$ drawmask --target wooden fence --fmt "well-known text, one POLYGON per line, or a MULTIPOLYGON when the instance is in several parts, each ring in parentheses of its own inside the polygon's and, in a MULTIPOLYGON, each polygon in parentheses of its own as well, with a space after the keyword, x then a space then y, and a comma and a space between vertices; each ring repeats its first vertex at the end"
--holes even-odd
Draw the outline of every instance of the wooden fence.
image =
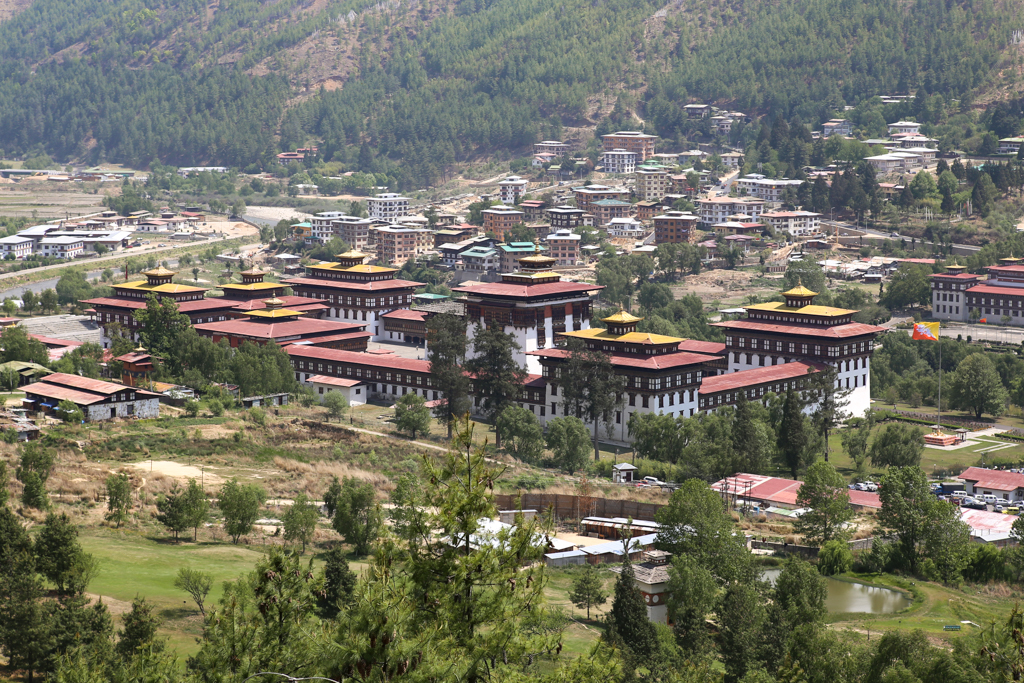
POLYGON ((496 504, 500 510, 525 509, 534 509, 540 514, 545 514, 548 510, 552 510, 556 519, 579 519, 590 516, 631 518, 637 520, 654 520, 657 512, 663 505, 619 499, 612 499, 561 494, 523 493, 517 503, 517 496, 509 494, 495 494, 496 504))

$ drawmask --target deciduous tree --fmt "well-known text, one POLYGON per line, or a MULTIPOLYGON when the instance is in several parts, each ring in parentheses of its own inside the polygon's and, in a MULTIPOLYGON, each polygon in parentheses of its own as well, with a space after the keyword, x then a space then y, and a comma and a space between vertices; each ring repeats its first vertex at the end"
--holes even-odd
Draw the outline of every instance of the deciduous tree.
POLYGON ((877 467, 911 467, 919 464, 923 447, 923 442, 920 429, 909 425, 897 423, 891 423, 884 426, 875 437, 871 445, 870 456, 873 464, 877 467))
POLYGON ((846 482, 828 461, 819 461, 810 466, 797 493, 797 505, 808 510, 795 521, 796 532, 803 534, 808 545, 820 545, 834 539, 844 539, 849 533, 845 526, 854 514, 849 505, 849 496, 846 482))
POLYGON ((368 555, 372 545, 379 535, 383 522, 383 515, 373 487, 370 483, 347 477, 340 481, 335 477, 324 498, 326 506, 334 528, 354 549, 358 555, 368 555))
POLYGON ((429 430, 430 420, 430 409, 426 407, 424 398, 414 393, 409 393, 399 399, 395 405, 395 425, 398 430, 410 432, 412 440, 416 438, 417 433, 423 433, 429 430))
POLYGON ((305 493, 301 493, 295 498, 293 504, 283 513, 284 536, 287 541, 300 541, 302 548, 301 553, 305 553, 306 545, 312 541, 314 536, 317 522, 319 518, 319 511, 315 503, 309 499, 305 493))
POLYGON ((573 416, 552 419, 547 426, 547 444, 554 454, 554 458, 559 467, 571 474, 585 467, 591 446, 590 435, 583 421, 573 416))
POLYGON ((976 353, 968 356, 960 362, 951 379, 950 386, 950 402, 953 407, 969 411, 979 420, 984 412, 996 417, 1004 411, 1007 398, 1007 393, 991 360, 986 353, 976 353))
POLYGON ((239 484, 236 479, 232 479, 224 484, 218 495, 218 506, 221 510, 225 520, 224 524, 226 533, 232 537, 233 543, 237 544, 239 538, 252 530, 253 525, 258 517, 260 507, 264 502, 266 497, 262 488, 256 484, 239 484))
POLYGON ((107 501, 108 512, 105 519, 115 522, 115 528, 120 528, 121 523, 128 518, 131 507, 131 484, 127 474, 123 472, 118 474, 112 474, 106 479, 107 501))
POLYGON ((173 586, 189 594, 195 602, 201 614, 205 619, 205 611, 204 606, 205 600, 212 586, 213 577, 209 574, 191 568, 183 567, 178 570, 173 586))

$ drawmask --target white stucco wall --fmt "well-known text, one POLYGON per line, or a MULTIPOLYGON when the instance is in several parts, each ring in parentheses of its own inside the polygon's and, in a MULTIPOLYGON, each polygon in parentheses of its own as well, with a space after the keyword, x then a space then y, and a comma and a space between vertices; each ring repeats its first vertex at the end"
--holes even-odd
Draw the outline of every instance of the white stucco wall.
POLYGON ((112 418, 111 409, 115 410, 115 416, 119 418, 133 417, 147 419, 159 417, 159 400, 155 398, 146 398, 137 400, 114 403, 105 403, 82 407, 86 421, 100 421, 112 418), (134 406, 134 414, 129 414, 129 406, 134 406))

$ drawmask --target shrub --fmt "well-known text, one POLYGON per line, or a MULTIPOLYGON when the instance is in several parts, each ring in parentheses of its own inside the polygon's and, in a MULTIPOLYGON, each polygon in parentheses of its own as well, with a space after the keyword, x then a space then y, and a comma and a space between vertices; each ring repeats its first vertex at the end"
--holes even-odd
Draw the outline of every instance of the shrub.
POLYGON ((208 409, 213 416, 218 417, 222 416, 224 413, 224 405, 218 400, 214 399, 208 401, 207 406, 208 409))
POLYGON ((199 402, 195 400, 189 400, 185 402, 184 408, 186 416, 190 418, 194 418, 198 416, 199 410, 199 402))
POLYGON ((259 426, 266 426, 266 413, 262 408, 254 407, 247 411, 246 418, 250 421, 259 426))
POLYGON ((850 570, 853 564, 853 557, 848 544, 840 540, 832 540, 825 543, 818 552, 818 571, 825 576, 831 576, 844 573, 850 570))

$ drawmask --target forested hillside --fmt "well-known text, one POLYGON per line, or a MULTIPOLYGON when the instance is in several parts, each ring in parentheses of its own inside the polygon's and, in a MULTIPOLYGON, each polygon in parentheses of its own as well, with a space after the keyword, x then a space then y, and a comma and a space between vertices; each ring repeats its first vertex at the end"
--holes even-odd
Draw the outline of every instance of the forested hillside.
POLYGON ((679 142, 688 132, 680 105, 692 100, 713 102, 755 114, 795 115, 814 124, 874 94, 923 90, 967 103, 982 89, 1005 85, 1017 66, 1017 46, 1009 46, 1011 31, 1021 27, 1019 5, 1005 0, 918 0, 910 4, 879 0, 677 1, 666 6, 649 0, 564 0, 556 4, 539 0, 342 0, 338 2, 227 0, 206 4, 197 0, 39 0, 0 26, 0 148, 9 153, 46 152, 60 159, 119 161, 144 166, 155 160, 176 164, 217 163, 257 168, 270 164, 274 153, 317 141, 326 156, 354 169, 389 174, 406 186, 433 183, 452 165, 481 153, 522 151, 537 138, 560 135, 562 126, 594 126, 618 99, 617 115, 644 118, 648 131, 679 142))

